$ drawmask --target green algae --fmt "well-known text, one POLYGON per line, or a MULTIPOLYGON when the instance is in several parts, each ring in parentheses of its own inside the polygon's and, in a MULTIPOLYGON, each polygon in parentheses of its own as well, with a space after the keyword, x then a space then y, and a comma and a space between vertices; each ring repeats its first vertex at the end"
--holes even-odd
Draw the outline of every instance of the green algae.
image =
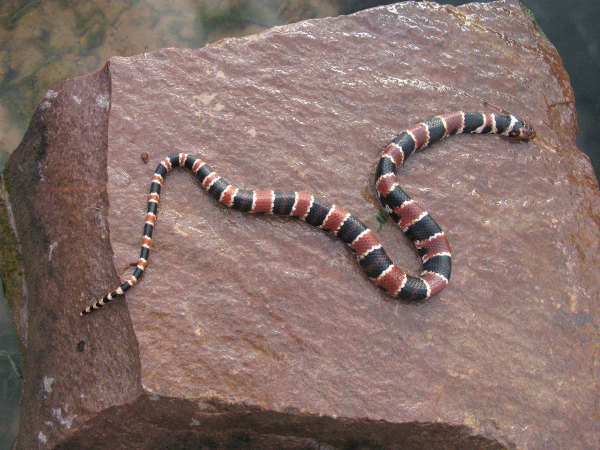
POLYGON ((9 200, 9 194, 5 180, 6 173, 1 179, 0 188, 0 276, 2 277, 5 297, 9 305, 13 311, 17 310, 21 304, 22 296, 22 285, 23 281, 21 268, 22 266, 22 257, 19 251, 18 243, 16 238, 9 200))
POLYGON ((520 1, 520 5, 523 11, 533 23, 536 29, 541 33, 543 37, 549 40, 547 36, 542 29, 534 14, 532 10, 529 9, 526 5, 521 2, 520 1))
POLYGON ((0 21, 0 25, 5 28, 9 30, 14 29, 19 20, 31 9, 37 6, 41 2, 38 0, 25 0, 20 2, 19 2, 18 6, 10 13, 4 17, 0 21))

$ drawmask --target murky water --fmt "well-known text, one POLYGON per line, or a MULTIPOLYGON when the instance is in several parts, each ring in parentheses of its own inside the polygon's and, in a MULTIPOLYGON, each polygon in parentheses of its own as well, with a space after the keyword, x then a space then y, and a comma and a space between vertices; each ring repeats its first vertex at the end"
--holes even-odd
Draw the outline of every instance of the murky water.
MULTIPOLYGON (((3 0, 0 4, 0 170, 21 140, 34 111, 48 89, 61 80, 99 70, 108 58, 115 55, 128 56, 165 47, 199 47, 226 37, 252 34, 273 26, 305 19, 350 13, 365 8, 394 2, 369 0, 175 0, 167 2, 159 0, 130 0, 117 2, 61 0, 3 0)), ((597 81, 600 77, 600 39, 599 35, 600 7, 597 1, 522 0, 535 14, 542 28, 560 52, 575 90, 580 130, 577 142, 580 148, 591 156, 598 176, 600 172, 600 127, 596 126, 600 118, 600 92, 597 81)), ((17 433, 21 362, 10 311, 4 298, 0 298, 0 449, 9 448, 17 433)), ((467 1, 447 1, 458 6, 467 1)))

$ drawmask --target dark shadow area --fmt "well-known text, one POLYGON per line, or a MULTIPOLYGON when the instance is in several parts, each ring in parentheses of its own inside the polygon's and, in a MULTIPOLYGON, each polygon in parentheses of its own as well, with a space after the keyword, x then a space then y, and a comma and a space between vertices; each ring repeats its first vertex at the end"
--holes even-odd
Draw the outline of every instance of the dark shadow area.
POLYGON ((472 435, 466 426, 453 426, 437 423, 408 423, 394 424, 383 421, 345 419, 303 414, 299 412, 282 413, 245 405, 228 405, 215 400, 186 401, 174 398, 162 398, 144 395, 129 404, 107 409, 55 447, 59 449, 85 448, 89 449, 116 448, 156 449, 161 448, 193 449, 208 448, 318 449, 421 449, 425 448, 446 449, 501 449, 506 447, 495 441, 472 435))

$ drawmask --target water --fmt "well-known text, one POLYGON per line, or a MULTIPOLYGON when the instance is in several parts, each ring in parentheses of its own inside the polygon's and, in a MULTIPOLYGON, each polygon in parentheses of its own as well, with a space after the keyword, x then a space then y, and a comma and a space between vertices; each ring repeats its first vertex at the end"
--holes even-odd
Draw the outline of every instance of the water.
MULTIPOLYGON (((198 47, 225 37, 252 34, 273 26, 305 19, 351 13, 365 8, 394 2, 367 0, 294 0, 282 1, 241 0, 233 1, 203 0, 178 0, 167 2, 156 0, 131 0, 120 2, 53 0, 8 0, 0 3, 0 170, 21 140, 32 114, 48 89, 61 80, 99 70, 108 58, 115 55, 128 56, 164 47, 198 47)), ((570 75, 575 94, 579 128, 576 145, 589 155, 594 165, 596 176, 600 179, 600 127, 595 125, 600 119, 600 90, 597 82, 600 78, 600 2, 581 0, 522 0, 533 12, 542 29, 557 48, 570 75)), ((10 310, 4 298, 0 298, 0 449, 10 448, 18 429, 18 409, 21 363, 10 310)), ((456 6, 467 1, 448 1, 456 6)))
POLYGON ((542 29, 557 49, 570 78, 575 95, 579 131, 576 142, 578 147, 590 157, 597 179, 600 180, 600 128, 597 124, 600 120, 600 90, 598 82, 600 78, 600 12, 600 3, 596 0, 587 1, 583 0, 568 1, 560 0, 523 0, 524 4, 533 12, 542 29))
POLYGON ((22 363, 19 351, 16 334, 12 322, 12 313, 2 294, 3 289, 0 289, 0 449, 10 448, 10 446, 14 440, 18 430, 18 405, 20 397, 22 380, 21 379, 22 363))

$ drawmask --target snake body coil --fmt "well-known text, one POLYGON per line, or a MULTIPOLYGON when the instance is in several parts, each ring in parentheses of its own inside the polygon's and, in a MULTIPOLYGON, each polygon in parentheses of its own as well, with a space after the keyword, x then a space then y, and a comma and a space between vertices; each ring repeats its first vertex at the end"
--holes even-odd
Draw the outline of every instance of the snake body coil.
POLYGON ((274 190, 254 191, 237 188, 222 178, 198 158, 182 153, 164 158, 158 166, 152 178, 146 218, 143 233, 141 254, 134 273, 123 284, 83 311, 81 315, 90 313, 122 295, 138 282, 146 269, 162 185, 166 174, 176 167, 185 167, 193 172, 209 195, 226 206, 246 212, 293 216, 336 236, 351 248, 359 264, 369 278, 390 295, 405 300, 425 300, 439 293, 448 283, 451 272, 451 252, 445 234, 427 212, 423 209, 400 188, 395 172, 414 151, 426 147, 446 136, 463 133, 493 133, 521 139, 532 139, 535 135, 533 128, 523 119, 511 115, 478 113, 459 111, 439 116, 402 131, 386 148, 378 161, 375 176, 375 186, 379 200, 392 219, 411 240, 422 260, 422 271, 420 276, 411 276, 391 261, 373 231, 344 209, 303 192, 274 190))

